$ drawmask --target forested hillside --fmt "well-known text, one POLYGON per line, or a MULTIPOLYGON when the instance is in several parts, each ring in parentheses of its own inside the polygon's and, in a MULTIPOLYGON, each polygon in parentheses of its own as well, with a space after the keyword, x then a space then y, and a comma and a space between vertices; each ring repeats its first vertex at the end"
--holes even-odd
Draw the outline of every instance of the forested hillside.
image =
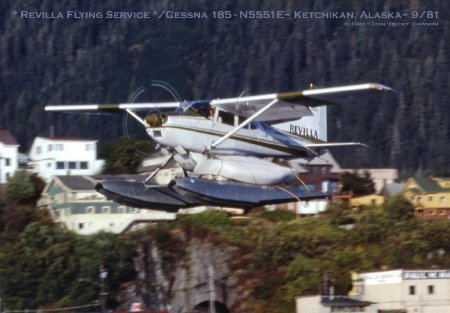
MULTIPOLYGON (((246 94, 304 89, 312 83, 320 87, 367 82, 381 82, 399 91, 398 96, 381 98, 375 106, 356 103, 329 107, 329 141, 362 141, 372 146, 370 150, 347 150, 334 153, 343 166, 397 167, 406 175, 419 171, 449 176, 450 132, 448 43, 444 41, 450 37, 448 22, 449 3, 440 1, 385 1, 368 0, 339 2, 335 1, 267 1, 251 0, 239 5, 237 1, 159 1, 145 2, 134 0, 97 2, 68 0, 54 1, 20 1, 6 0, 0 2, 0 126, 11 129, 25 151, 35 135, 47 135, 52 124, 58 135, 94 137, 101 140, 112 139, 123 134, 121 117, 60 116, 43 112, 45 104, 94 103, 124 103, 139 86, 149 87, 154 80, 167 82, 175 88, 183 99, 237 96, 245 89, 246 94), (347 27, 342 19, 194 19, 110 19, 102 18, 80 19, 20 19, 20 11, 65 12, 69 10, 89 12, 122 11, 168 11, 257 10, 350 11, 394 11, 431 10, 439 12, 438 27, 347 27)), ((167 93, 161 92, 159 100, 171 100, 167 93)))

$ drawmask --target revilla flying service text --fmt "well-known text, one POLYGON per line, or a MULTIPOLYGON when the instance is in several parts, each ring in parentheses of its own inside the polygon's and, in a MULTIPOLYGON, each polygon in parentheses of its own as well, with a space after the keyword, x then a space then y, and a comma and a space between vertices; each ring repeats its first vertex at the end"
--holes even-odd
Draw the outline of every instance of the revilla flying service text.
POLYGON ((151 18, 151 12, 134 12, 112 11, 108 11, 104 12, 100 11, 89 11, 85 12, 81 11, 68 11, 64 12, 42 11, 20 11, 20 17, 27 19, 65 19, 63 18, 72 19, 101 19, 105 18, 110 19, 146 19, 151 18))

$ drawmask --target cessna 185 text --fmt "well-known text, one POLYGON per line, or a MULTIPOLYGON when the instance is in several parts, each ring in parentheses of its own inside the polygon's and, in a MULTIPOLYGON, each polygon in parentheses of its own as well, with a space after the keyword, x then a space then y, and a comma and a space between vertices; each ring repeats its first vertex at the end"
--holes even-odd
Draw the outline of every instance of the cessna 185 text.
POLYGON ((154 172, 144 181, 101 181, 96 186, 97 190, 112 200, 135 207, 142 207, 172 211, 184 208, 202 205, 214 205, 247 208, 268 204, 324 198, 329 195, 318 192, 310 192, 292 185, 300 179, 289 166, 289 160, 293 158, 317 156, 317 149, 341 146, 362 146, 358 142, 327 143, 323 125, 317 124, 324 112, 321 107, 338 102, 342 98, 369 93, 379 93, 393 91, 389 87, 379 84, 369 83, 328 88, 221 99, 178 102, 146 103, 127 103, 115 105, 55 105, 45 107, 48 112, 90 112, 94 111, 107 112, 122 110, 127 112, 146 128, 148 135, 165 149, 183 170, 186 177, 176 178, 168 185, 157 185, 148 183, 158 170, 154 172), (143 118, 135 112, 146 111, 147 115, 143 118), (293 128, 288 123, 296 120, 300 121, 293 128))

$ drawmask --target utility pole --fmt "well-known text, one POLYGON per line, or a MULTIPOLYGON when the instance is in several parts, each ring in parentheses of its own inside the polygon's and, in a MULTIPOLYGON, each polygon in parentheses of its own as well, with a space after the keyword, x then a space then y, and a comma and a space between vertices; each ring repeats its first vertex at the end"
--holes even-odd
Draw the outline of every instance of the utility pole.
POLYGON ((101 307, 101 313, 105 313, 106 303, 106 297, 108 294, 108 292, 106 292, 106 284, 105 282, 108 275, 108 272, 102 266, 99 270, 100 286, 100 294, 99 292, 101 307))
POLYGON ((209 309, 209 313, 215 313, 215 293, 214 274, 214 269, 212 265, 210 264, 209 263, 208 270, 208 278, 209 292, 210 298, 209 305, 210 303, 209 309))

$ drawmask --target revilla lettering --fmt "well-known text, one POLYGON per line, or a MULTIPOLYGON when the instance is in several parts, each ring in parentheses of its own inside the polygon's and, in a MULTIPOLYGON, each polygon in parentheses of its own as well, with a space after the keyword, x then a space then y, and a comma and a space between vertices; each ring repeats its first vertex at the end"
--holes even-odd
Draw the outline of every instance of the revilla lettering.
POLYGON ((300 136, 305 137, 311 137, 317 139, 318 139, 318 135, 317 130, 315 130, 300 126, 296 126, 291 124, 290 127, 290 133, 300 136))
POLYGON ((63 14, 60 12, 55 12, 49 11, 51 12, 41 11, 20 11, 20 17, 23 19, 55 19, 64 18, 63 14))

